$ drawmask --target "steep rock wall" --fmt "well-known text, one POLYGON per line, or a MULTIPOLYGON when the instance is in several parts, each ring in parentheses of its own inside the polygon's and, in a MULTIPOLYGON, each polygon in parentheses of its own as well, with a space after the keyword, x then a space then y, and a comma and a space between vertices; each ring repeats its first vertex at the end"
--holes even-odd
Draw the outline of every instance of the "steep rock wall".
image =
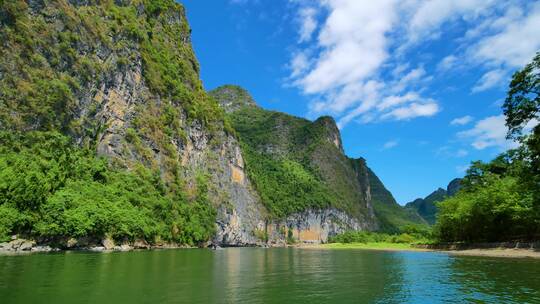
POLYGON ((203 175, 208 179, 208 198, 217 211, 215 242, 227 244, 255 244, 256 240, 253 231, 264 224, 265 211, 246 176, 244 160, 236 138, 226 126, 222 109, 205 92, 199 77, 199 67, 191 45, 191 33, 183 6, 171 0, 155 1, 151 0, 94 1, 80 0, 11 0, 0 3, 0 15, 0 130, 13 132, 40 131, 58 131, 71 137, 81 146, 95 149, 96 153, 107 158, 112 166, 130 170, 140 165, 159 173, 166 185, 175 191, 183 191, 188 203, 193 200, 199 186, 197 177, 203 175))
POLYGON ((276 221, 267 226, 267 231, 269 242, 273 244, 283 244, 290 235, 294 241, 304 243, 324 243, 328 241, 328 238, 349 230, 370 230, 373 228, 369 222, 362 221, 353 217, 345 212, 334 208, 328 208, 320 210, 308 210, 304 212, 292 214, 285 219, 276 221))

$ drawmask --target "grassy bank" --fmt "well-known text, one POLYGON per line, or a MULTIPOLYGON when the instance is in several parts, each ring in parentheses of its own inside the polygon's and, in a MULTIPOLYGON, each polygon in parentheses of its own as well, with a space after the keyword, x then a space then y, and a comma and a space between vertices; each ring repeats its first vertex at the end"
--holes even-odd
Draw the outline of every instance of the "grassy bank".
POLYGON ((317 248, 332 249, 360 249, 381 250, 423 250, 413 247, 411 244, 403 243, 375 242, 369 242, 367 243, 335 243, 321 244, 317 246, 317 248))
POLYGON ((519 248, 483 248, 454 250, 432 249, 420 248, 413 244, 382 242, 369 242, 365 243, 331 243, 306 246, 302 248, 338 250, 340 249, 349 250, 355 249, 364 250, 397 251, 426 251, 446 253, 450 255, 461 256, 500 258, 531 258, 540 259, 540 251, 531 249, 519 248))

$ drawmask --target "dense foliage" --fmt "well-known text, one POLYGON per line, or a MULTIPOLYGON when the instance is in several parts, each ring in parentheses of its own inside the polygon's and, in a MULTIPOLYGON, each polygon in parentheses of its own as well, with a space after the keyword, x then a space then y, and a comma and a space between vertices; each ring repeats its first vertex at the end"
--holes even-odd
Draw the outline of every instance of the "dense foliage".
MULTIPOLYGON (((154 170, 160 170, 161 177, 168 183, 175 183, 181 176, 182 167, 177 147, 186 143, 186 126, 196 121, 211 135, 231 130, 219 105, 207 95, 199 78, 199 66, 191 45, 191 30, 188 24, 183 6, 173 0, 75 1, 58 0, 42 1, 8 0, 0 2, 0 111, 0 130, 18 132, 31 130, 58 131, 75 139, 82 147, 94 147, 98 142, 107 145, 110 133, 115 133, 117 159, 129 167, 132 160, 154 170)), ((213 136, 215 143, 223 136, 213 136)))
POLYGON ((254 183, 263 202, 272 215, 278 218, 297 212, 303 211, 309 208, 324 208, 329 206, 334 199, 332 192, 311 172, 307 170, 299 163, 295 161, 287 159, 274 159, 257 152, 247 145, 243 145, 243 150, 246 161, 248 174, 254 183))
POLYGON ((430 230, 424 226, 412 225, 407 225, 402 227, 399 232, 392 234, 372 232, 362 231, 348 231, 329 238, 328 242, 331 243, 392 243, 415 244, 424 244, 432 242, 432 235, 430 230))
POLYGON ((119 241, 132 241, 136 239, 143 239, 151 243, 170 242, 195 245, 208 240, 214 233, 215 212, 206 196, 207 191, 203 174, 198 179, 196 196, 189 199, 185 196, 181 184, 176 188, 165 186, 158 173, 139 166, 129 171, 111 168, 104 159, 95 156, 95 152, 73 146, 69 138, 54 132, 30 132, 23 134, 18 134, 2 132, 0 138, 0 241, 15 233, 60 243, 71 237, 79 238, 87 237, 98 241, 108 236, 119 241))
MULTIPOLYGON (((151 90, 169 103, 182 106, 191 118, 199 119, 211 127, 224 119, 222 111, 216 103, 206 95, 199 78, 199 67, 190 43, 190 29, 185 17, 184 8, 173 0, 96 1, 89 5, 76 5, 64 0, 45 1, 30 8, 28 2, 23 0, 0 1, 0 38, 3 42, 0 53, 0 123, 5 127, 20 130, 28 127, 52 130, 61 130, 83 135, 94 135, 92 117, 76 117, 77 101, 89 88, 99 88, 119 72, 125 72, 142 62, 142 74, 151 90)), ((95 110, 99 108, 99 103, 93 99, 95 110)))
POLYGON ((534 240, 540 238, 540 129, 537 121, 540 110, 540 52, 528 66, 514 74, 504 107, 510 138, 519 140, 521 144, 519 148, 506 152, 489 163, 473 162, 462 183, 462 188, 456 196, 440 203, 436 229, 440 241, 463 241, 470 242, 516 240, 534 240), (532 132, 522 132, 527 124, 533 124, 532 132))
POLYGON ((391 192, 387 190, 382 182, 371 169, 368 169, 368 174, 372 201, 375 214, 379 222, 380 230, 391 234, 399 233, 402 228, 412 224, 419 225, 428 225, 418 214, 416 211, 402 207, 396 201, 391 192))
POLYGON ((329 132, 324 118, 314 122, 277 112, 263 110, 251 104, 240 109, 231 114, 232 123, 242 143, 242 148, 248 174, 272 217, 283 217, 293 213, 311 209, 334 207, 359 216, 364 212, 365 205, 360 191, 354 192, 355 175, 350 167, 346 167, 348 160, 336 146, 327 140, 329 132))
POLYGON ((348 158, 342 151, 339 131, 332 117, 322 117, 312 122, 308 120, 278 112, 260 109, 248 92, 240 87, 232 85, 226 85, 211 91, 210 95, 214 97, 229 114, 233 126, 242 143, 242 150, 247 164, 246 168, 250 178, 272 216, 281 217, 311 208, 323 208, 332 207, 340 209, 365 220, 373 220, 371 211, 367 207, 368 199, 365 193, 371 192, 371 202, 380 228, 385 231, 398 232, 400 227, 412 223, 422 223, 422 219, 415 213, 400 207, 392 196, 362 158, 354 159, 348 158))

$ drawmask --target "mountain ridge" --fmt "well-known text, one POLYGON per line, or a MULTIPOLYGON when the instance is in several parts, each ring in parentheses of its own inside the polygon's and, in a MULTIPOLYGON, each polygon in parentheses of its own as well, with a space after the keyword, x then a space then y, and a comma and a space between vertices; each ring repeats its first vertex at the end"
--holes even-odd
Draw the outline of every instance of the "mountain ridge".
POLYGON ((406 204, 405 207, 409 209, 413 210, 419 214, 426 222, 432 225, 436 222, 436 217, 438 210, 436 203, 442 201, 447 198, 455 195, 459 191, 460 187, 461 179, 459 178, 455 178, 447 185, 446 189, 439 188, 424 198, 418 198, 413 201, 406 204))
POLYGON ((264 110, 257 104, 246 90, 238 86, 230 85, 225 85, 210 91, 210 95, 219 102, 231 119, 233 127, 239 135, 245 155, 252 154, 270 159, 290 159, 298 163, 308 171, 313 171, 318 174, 323 185, 330 185, 330 189, 338 189, 341 204, 332 202, 330 206, 336 206, 353 214, 359 214, 376 219, 378 229, 382 228, 393 231, 399 231, 399 227, 411 223, 424 223, 421 218, 398 205, 392 195, 368 166, 363 158, 353 159, 345 155, 339 130, 334 119, 329 116, 323 116, 311 121, 280 112, 264 110), (239 92, 235 99, 230 93, 234 91, 239 92))

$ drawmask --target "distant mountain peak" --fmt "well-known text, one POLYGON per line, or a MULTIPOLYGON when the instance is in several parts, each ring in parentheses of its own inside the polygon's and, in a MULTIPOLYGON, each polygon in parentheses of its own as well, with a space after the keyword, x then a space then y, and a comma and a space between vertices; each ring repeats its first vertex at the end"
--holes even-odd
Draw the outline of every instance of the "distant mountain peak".
POLYGON ((460 187, 461 179, 457 178, 449 183, 446 189, 440 187, 436 190, 424 198, 418 198, 413 201, 406 204, 406 207, 416 211, 416 212, 430 224, 434 224, 436 220, 437 208, 436 203, 453 196, 459 191, 460 187))
POLYGON ((209 93, 221 106, 227 113, 231 113, 236 111, 241 108, 247 106, 251 106, 258 107, 256 102, 248 91, 240 86, 236 85, 223 85, 209 92, 209 93))
POLYGON ((334 118, 330 116, 322 116, 315 120, 314 124, 318 125, 322 125, 325 130, 326 130, 327 140, 334 144, 339 150, 343 152, 343 149, 341 135, 338 127, 336 122, 334 118))

